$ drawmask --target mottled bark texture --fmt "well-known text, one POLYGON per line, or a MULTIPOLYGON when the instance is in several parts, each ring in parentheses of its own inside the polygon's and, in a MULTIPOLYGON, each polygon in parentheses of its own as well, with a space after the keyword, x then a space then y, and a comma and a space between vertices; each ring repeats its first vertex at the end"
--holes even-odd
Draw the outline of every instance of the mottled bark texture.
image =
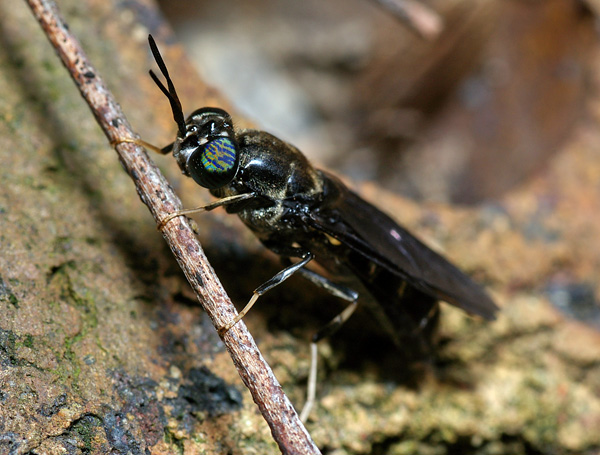
MULTIPOLYGON (((207 316, 201 311, 184 277, 91 114, 24 3, 3 2, 0 11, 0 453, 273 453, 279 451, 207 316)), ((598 305, 600 265, 600 168, 597 91, 600 68, 591 68, 586 116, 534 177, 500 199, 470 210, 412 203, 365 183, 357 189, 487 285, 503 309, 497 322, 484 324, 444 305, 436 364, 417 385, 403 382, 393 348, 358 314, 333 340, 323 343, 317 406, 307 427, 318 446, 330 453, 597 453, 600 442, 600 346, 598 305)), ((161 145, 171 141, 175 130, 166 101, 146 75, 151 63, 145 39, 149 31, 168 43, 173 39, 150 2, 61 1, 62 12, 139 133, 147 140, 161 145)), ((296 278, 261 301, 245 320, 295 405, 302 405, 308 362, 308 336, 339 310, 331 298, 296 278)), ((234 217, 217 212, 197 217, 199 235, 213 265, 238 307, 247 301, 250 291, 280 268, 276 258, 265 252, 234 217)), ((187 112, 199 106, 219 104, 219 98, 198 79, 178 46, 165 46, 165 54, 187 112)), ((208 194, 180 175, 170 156, 156 159, 188 207, 210 200, 208 194)))

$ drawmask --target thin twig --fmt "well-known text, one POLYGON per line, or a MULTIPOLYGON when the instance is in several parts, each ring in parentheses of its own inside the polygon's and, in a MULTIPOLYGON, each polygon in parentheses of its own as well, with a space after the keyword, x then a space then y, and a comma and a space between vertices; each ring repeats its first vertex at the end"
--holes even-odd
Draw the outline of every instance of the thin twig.
POLYGON ((414 0, 373 0, 387 10, 396 17, 415 31, 423 38, 430 40, 437 38, 444 28, 443 19, 433 10, 421 2, 414 0))
MULTIPOLYGON (((221 337, 242 379, 271 429, 272 434, 283 454, 316 454, 320 453, 264 359, 244 323, 240 322, 221 337)), ((119 139, 137 137, 95 68, 90 63, 77 40, 70 32, 62 18, 55 3, 50 0, 26 0, 91 109, 97 121, 111 143, 115 143, 119 139)), ((163 235, 199 299, 200 303, 216 327, 222 327, 236 315, 235 309, 206 258, 200 245, 185 217, 177 217, 161 230, 163 235)), ((122 164, 133 180, 141 200, 149 208, 157 223, 173 211, 181 208, 181 203, 166 180, 141 147, 130 143, 121 143, 115 148, 122 164)))

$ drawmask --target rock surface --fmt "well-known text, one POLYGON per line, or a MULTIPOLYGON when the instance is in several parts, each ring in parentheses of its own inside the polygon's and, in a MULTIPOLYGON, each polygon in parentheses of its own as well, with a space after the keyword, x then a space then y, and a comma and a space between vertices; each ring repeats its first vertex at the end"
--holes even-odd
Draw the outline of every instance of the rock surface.
MULTIPOLYGON (((254 407, 210 323, 205 318, 134 189, 63 68, 24 3, 0 4, 0 259, 0 453, 187 453, 278 453, 267 426, 254 407)), ((392 350, 372 332, 361 333, 362 320, 356 317, 332 340, 322 343, 318 404, 307 427, 325 454, 577 453, 596 454, 600 445, 600 310, 598 306, 600 263, 600 133, 597 127, 599 108, 597 90, 589 92, 589 116, 580 122, 571 138, 556 152, 546 170, 500 200, 469 210, 440 206, 419 206, 367 184, 357 189, 488 286, 503 310, 495 323, 482 323, 444 305, 436 365, 417 386, 404 384, 392 350)), ((142 136, 153 143, 168 143, 175 131, 166 101, 146 75, 151 63, 145 40, 149 30, 162 41, 171 39, 151 2, 61 1, 62 12, 142 136)), ((280 381, 295 403, 302 404, 308 364, 308 336, 337 312, 330 298, 295 279, 266 297, 246 320, 280 381)), ((216 212, 197 218, 201 241, 230 294, 241 305, 257 285, 278 270, 276 258, 263 250, 236 218, 216 212)), ((208 104, 227 105, 197 79, 178 47, 163 47, 186 111, 208 104)), ((188 207, 208 201, 210 196, 180 175, 168 157, 158 159, 188 207)), ((590 83, 598 88, 599 67, 590 83)))

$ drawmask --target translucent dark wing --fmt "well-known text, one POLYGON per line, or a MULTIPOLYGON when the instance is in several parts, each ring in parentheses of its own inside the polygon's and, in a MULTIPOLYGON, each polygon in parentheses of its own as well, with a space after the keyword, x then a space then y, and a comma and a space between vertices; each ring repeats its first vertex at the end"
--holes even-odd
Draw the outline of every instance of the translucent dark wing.
POLYGON ((348 189, 338 179, 323 172, 325 183, 325 198, 321 206, 312 210, 307 221, 315 228, 324 232, 361 254, 367 259, 400 277, 420 291, 490 320, 494 319, 498 308, 482 288, 444 258, 430 249, 389 217, 348 189))

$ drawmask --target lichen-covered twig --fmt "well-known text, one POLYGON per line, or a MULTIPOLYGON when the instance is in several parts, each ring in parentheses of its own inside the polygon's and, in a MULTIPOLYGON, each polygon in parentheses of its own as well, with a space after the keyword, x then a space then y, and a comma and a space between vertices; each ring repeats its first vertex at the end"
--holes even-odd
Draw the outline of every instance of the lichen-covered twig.
MULTIPOLYGON (((110 143, 118 143, 116 150, 123 166, 134 182, 139 195, 158 223, 170 213, 181 208, 181 202, 157 168, 142 148, 135 144, 119 141, 136 137, 124 115, 98 73, 88 60, 79 43, 71 33, 60 15, 54 2, 49 0, 26 0, 79 89, 110 143)), ((244 324, 240 322, 221 337, 242 379, 271 429, 272 435, 284 454, 315 454, 320 453, 299 419, 292 405, 280 386, 244 324)), ((207 260, 199 243, 185 217, 177 217, 165 226, 161 231, 205 310, 216 327, 222 327, 235 316, 235 309, 207 260)))

